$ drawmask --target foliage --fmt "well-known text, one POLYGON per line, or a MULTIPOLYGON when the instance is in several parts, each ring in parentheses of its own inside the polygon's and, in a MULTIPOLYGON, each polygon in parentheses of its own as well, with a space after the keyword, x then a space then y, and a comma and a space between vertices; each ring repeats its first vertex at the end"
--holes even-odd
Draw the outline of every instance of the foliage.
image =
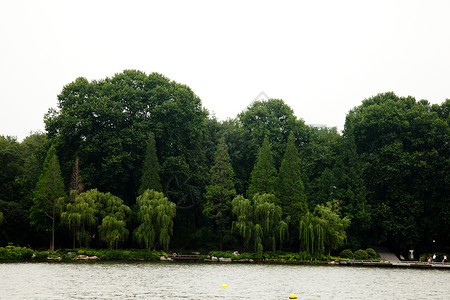
POLYGON ((138 219, 140 224, 134 232, 134 235, 137 241, 147 249, 154 248, 158 246, 166 251, 169 246, 171 236, 173 232, 173 220, 176 214, 176 205, 168 200, 162 193, 152 190, 146 190, 143 194, 136 199, 136 201, 138 212, 138 219))
POLYGON ((346 258, 350 259, 354 257, 354 256, 353 252, 349 249, 345 249, 341 251, 339 255, 342 258, 346 258))
POLYGON ((58 159, 55 147, 51 146, 47 153, 47 155, 43 165, 43 169, 35 190, 33 200, 33 205, 31 209, 31 215, 30 215, 32 224, 43 226, 43 218, 47 218, 51 220, 51 227, 50 225, 51 234, 50 251, 54 251, 54 246, 55 223, 58 216, 58 211, 57 204, 60 199, 65 197, 65 190, 58 159))
MULTIPOLYGON (((90 81, 84 78, 78 78, 65 86, 58 96, 58 109, 50 109, 45 118, 46 129, 50 138, 55 145, 62 162, 62 170, 64 178, 68 178, 72 168, 71 160, 79 155, 83 181, 87 189, 97 188, 103 191, 109 191, 129 203, 133 202, 137 194, 142 174, 142 162, 145 156, 145 150, 148 143, 147 132, 154 132, 157 150, 160 155, 160 161, 164 163, 169 158, 182 156, 189 167, 188 175, 197 185, 201 183, 205 176, 204 155, 202 144, 207 113, 201 106, 201 101, 189 87, 172 81, 162 75, 155 73, 149 75, 135 70, 126 70, 109 78, 90 81)), ((169 168, 163 168, 161 176, 163 186, 167 186, 174 175, 169 168)))
POLYGON ((369 258, 369 257, 368 253, 365 250, 359 249, 355 251, 354 256, 355 259, 364 260, 369 258))
POLYGON ((72 201, 67 204, 65 210, 61 215, 61 219, 68 224, 70 228, 75 229, 77 241, 88 248, 94 230, 97 229, 101 239, 105 241, 109 248, 117 248, 120 242, 124 242, 129 233, 126 227, 126 221, 132 210, 122 202, 123 200, 109 193, 104 193, 100 192, 96 189, 91 189, 76 196, 76 191, 71 191, 71 197, 72 201), (96 227, 100 221, 100 224, 96 227))
POLYGON ((233 230, 243 237, 245 246, 247 247, 251 246, 258 255, 261 256, 265 247, 275 251, 277 238, 280 244, 287 238, 287 232, 288 226, 286 222, 282 220, 282 213, 281 208, 274 203, 276 197, 271 194, 256 194, 251 201, 239 195, 232 200, 232 212, 236 217, 237 221, 233 221, 233 230))
POLYGON ((282 160, 277 182, 276 189, 277 202, 282 209, 285 216, 290 216, 293 224, 298 224, 301 215, 303 215, 307 210, 307 203, 303 183, 301 177, 301 168, 300 161, 295 144, 295 138, 292 131, 289 136, 283 160, 282 160))
POLYGON ((325 231, 323 225, 323 220, 316 216, 312 216, 308 211, 301 219, 299 228, 300 250, 301 252, 305 252, 311 255, 318 256, 323 256, 325 249, 325 231))
POLYGON ((432 245, 432 240, 437 240, 439 246, 448 245, 450 228, 450 209, 448 205, 450 194, 450 178, 448 171, 450 167, 450 150, 448 143, 450 132, 448 113, 445 113, 449 100, 439 106, 430 104, 425 100, 416 101, 413 97, 399 97, 392 93, 384 93, 365 100, 360 105, 348 113, 343 135, 354 140, 357 158, 362 168, 362 174, 368 193, 368 203, 372 208, 373 220, 369 236, 375 237, 372 242, 385 241, 393 247, 404 252, 416 245, 432 245))
POLYGON ((324 231, 324 246, 328 251, 335 250, 344 245, 347 236, 346 234, 346 230, 351 223, 348 217, 341 218, 338 211, 332 207, 332 203, 329 202, 325 205, 317 205, 314 211, 315 216, 317 216, 320 225, 324 231))
POLYGON ((0 247, 0 260, 26 260, 31 259, 31 258, 33 254, 33 250, 29 248, 25 247, 15 246, 14 245, 10 243, 8 246, 4 247, 0 247))
POLYGON ((370 248, 368 248, 365 250, 367 254, 369 259, 375 259, 379 258, 379 256, 374 249, 370 248))
MULTIPOLYGON (((273 145, 274 157, 274 164, 278 166, 284 153, 290 131, 298 138, 297 142, 301 144, 305 143, 307 136, 307 127, 302 120, 298 120, 294 114, 292 108, 285 104, 283 100, 279 99, 270 99, 266 101, 257 100, 251 103, 246 110, 238 115, 238 119, 243 128, 247 131, 253 150, 253 156, 248 158, 251 163, 255 161, 254 155, 257 154, 256 150, 259 145, 263 144, 265 138, 273 145)), ((269 192, 267 191, 259 191, 262 192, 269 192)), ((253 195, 246 195, 250 197, 253 195)))
POLYGON ((156 151, 156 144, 154 134, 150 132, 148 136, 147 148, 146 152, 143 166, 142 171, 142 175, 140 183, 139 194, 142 194, 145 190, 150 189, 157 191, 162 192, 162 187, 159 173, 160 171, 160 167, 156 151))
POLYGON ((274 163, 270 145, 268 139, 269 138, 265 138, 259 151, 256 163, 251 174, 251 178, 249 187, 247 191, 247 197, 253 198, 256 193, 262 194, 266 193, 269 194, 274 194, 277 175, 277 172, 274 163))
POLYGON ((234 173, 231 165, 227 147, 224 136, 222 137, 217 148, 215 156, 215 163, 211 168, 211 184, 206 187, 205 197, 206 201, 203 212, 206 216, 214 221, 217 226, 219 234, 219 247, 222 251, 223 238, 224 232, 230 224, 231 206, 231 199, 235 196, 236 192, 233 181, 234 173))
POLYGON ((73 230, 75 238, 78 242, 88 248, 92 235, 91 231, 97 222, 96 216, 98 212, 97 201, 95 194, 98 192, 94 189, 78 195, 76 191, 72 189, 70 197, 73 200, 67 204, 65 210, 61 214, 61 221, 67 223, 69 227, 73 230))

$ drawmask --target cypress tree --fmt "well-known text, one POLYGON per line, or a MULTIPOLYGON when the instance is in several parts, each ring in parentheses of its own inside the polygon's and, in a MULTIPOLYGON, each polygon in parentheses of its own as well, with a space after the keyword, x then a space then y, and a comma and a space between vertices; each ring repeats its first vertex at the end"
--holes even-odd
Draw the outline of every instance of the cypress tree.
POLYGON ((30 217, 33 225, 43 225, 41 224, 35 224, 40 222, 45 218, 51 219, 51 231, 52 233, 50 245, 50 251, 54 251, 54 239, 55 223, 57 216, 57 204, 59 200, 65 196, 65 192, 64 184, 55 147, 51 146, 47 153, 46 158, 44 162, 42 171, 33 196, 33 204, 30 217))
POLYGON ((284 214, 291 217, 291 221, 295 224, 298 224, 301 215, 307 212, 307 205, 303 182, 301 178, 301 168, 300 161, 294 140, 294 134, 291 132, 289 136, 284 157, 281 164, 276 192, 278 202, 282 209, 284 214))
POLYGON ((275 185, 277 176, 277 172, 274 163, 270 145, 267 137, 266 137, 259 151, 256 163, 253 170, 251 174, 251 179, 249 187, 247 191, 247 197, 252 199, 254 195, 258 193, 261 194, 267 193, 268 194, 275 194, 275 185))
POLYGON ((139 195, 143 194, 145 190, 150 189, 157 191, 162 192, 162 187, 159 174, 160 170, 160 167, 156 151, 156 144, 154 134, 150 131, 149 135, 147 147, 146 154, 144 161, 142 174, 140 186, 139 191, 139 195))
POLYGON ((222 245, 225 228, 228 228, 227 224, 230 222, 231 206, 231 199, 237 194, 234 185, 234 173, 224 136, 223 135, 219 142, 215 155, 215 162, 211 169, 211 184, 207 186, 205 195, 206 201, 204 208, 204 212, 207 217, 215 221, 219 232, 219 243, 220 249, 222 252, 222 245))

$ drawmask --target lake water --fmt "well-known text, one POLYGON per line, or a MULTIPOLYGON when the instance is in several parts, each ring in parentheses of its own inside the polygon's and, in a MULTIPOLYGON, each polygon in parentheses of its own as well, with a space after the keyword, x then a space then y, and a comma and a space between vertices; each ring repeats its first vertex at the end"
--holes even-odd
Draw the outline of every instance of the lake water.
POLYGON ((114 263, 96 262, 94 263, 0 263, 0 299, 288 299, 290 294, 295 293, 299 299, 450 299, 450 272, 446 270, 429 270, 361 267, 248 264, 160 263, 141 262, 137 263, 114 263))

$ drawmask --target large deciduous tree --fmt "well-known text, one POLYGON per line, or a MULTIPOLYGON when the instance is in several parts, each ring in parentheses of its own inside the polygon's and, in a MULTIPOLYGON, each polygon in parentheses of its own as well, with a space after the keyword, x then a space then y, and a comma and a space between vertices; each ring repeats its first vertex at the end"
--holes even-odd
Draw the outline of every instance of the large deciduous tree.
POLYGON ((432 245, 432 239, 436 240, 439 247, 449 246, 449 208, 448 204, 450 192, 449 188, 450 152, 448 145, 450 130, 444 107, 432 106, 425 100, 417 101, 412 97, 399 97, 392 93, 384 93, 365 100, 348 114, 346 119, 344 135, 354 140, 357 157, 363 169, 363 176, 368 192, 368 201, 372 208, 373 223, 372 234, 378 242, 385 242, 402 252, 422 246, 422 250, 429 250, 424 245, 432 245))
POLYGON ((45 119, 46 129, 50 138, 54 143, 62 162, 61 167, 67 182, 72 168, 72 160, 79 155, 83 181, 87 189, 96 188, 113 193, 129 203, 133 202, 140 187, 141 171, 148 139, 147 132, 154 132, 157 148, 162 164, 162 184, 164 189, 178 190, 176 186, 170 184, 175 176, 171 167, 164 167, 165 162, 175 157, 189 167, 185 176, 190 179, 192 185, 201 185, 206 175, 204 156, 202 145, 207 113, 201 106, 201 101, 187 86, 176 83, 157 73, 147 75, 141 71, 127 70, 110 78, 90 82, 84 78, 79 78, 65 86, 58 96, 58 108, 50 110, 45 119))
POLYGON ((50 251, 54 251, 55 243, 55 225, 58 214, 57 204, 60 198, 65 198, 65 190, 58 159, 55 147, 51 146, 47 153, 47 155, 43 165, 43 169, 34 193, 33 203, 34 203, 31 209, 31 219, 32 223, 42 225, 43 218, 50 219, 51 223, 50 230, 51 230, 50 251))
POLYGON ((219 243, 220 251, 222 251, 223 236, 227 226, 230 222, 231 210, 231 200, 236 194, 233 181, 234 177, 233 169, 231 165, 227 147, 224 136, 222 136, 217 147, 214 164, 211 168, 211 184, 206 187, 204 211, 207 217, 214 221, 217 226, 217 229, 219 233, 219 243))

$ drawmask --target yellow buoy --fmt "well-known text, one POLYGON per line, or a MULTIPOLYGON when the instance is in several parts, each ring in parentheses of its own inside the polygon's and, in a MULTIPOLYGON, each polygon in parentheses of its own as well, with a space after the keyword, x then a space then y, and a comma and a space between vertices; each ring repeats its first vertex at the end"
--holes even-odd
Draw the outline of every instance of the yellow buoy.
POLYGON ((289 297, 289 299, 297 299, 297 296, 295 294, 291 294, 289 297))
POLYGON ((228 286, 225 284, 224 284, 220 287, 225 288, 228 286))

